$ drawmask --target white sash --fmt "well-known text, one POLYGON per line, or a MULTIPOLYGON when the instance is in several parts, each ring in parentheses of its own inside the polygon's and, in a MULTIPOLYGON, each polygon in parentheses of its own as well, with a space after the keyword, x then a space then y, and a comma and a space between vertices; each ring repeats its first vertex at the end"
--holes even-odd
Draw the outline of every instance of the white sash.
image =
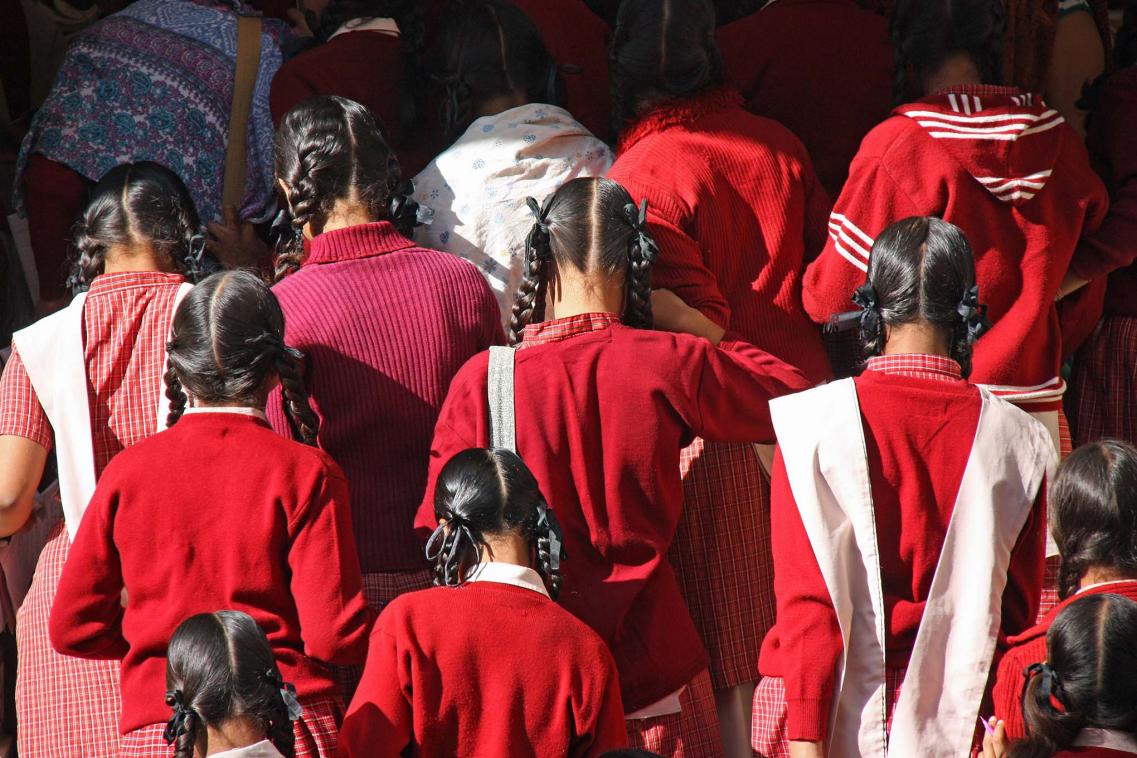
MULTIPOLYGON (((13 340, 41 405, 52 427, 56 452, 60 494, 65 522, 70 540, 74 540, 83 514, 95 488, 93 437, 87 389, 88 383, 85 360, 83 316, 86 292, 74 298, 68 307, 37 322, 13 335, 13 340)), ((165 429, 169 406, 163 386, 159 386, 156 431, 165 429)), ((175 296, 174 312, 192 285, 183 283, 175 296)))
POLYGON ((844 645, 834 691, 828 754, 837 756, 957 758, 968 756, 1001 618, 1002 597, 1011 551, 1034 503, 1045 474, 1056 460, 1046 430, 1019 410, 983 390, 980 419, 893 720, 892 735, 886 735, 887 707, 885 688, 885 619, 875 518, 860 409, 853 380, 844 380, 770 402, 771 411, 792 491, 834 605, 844 645))

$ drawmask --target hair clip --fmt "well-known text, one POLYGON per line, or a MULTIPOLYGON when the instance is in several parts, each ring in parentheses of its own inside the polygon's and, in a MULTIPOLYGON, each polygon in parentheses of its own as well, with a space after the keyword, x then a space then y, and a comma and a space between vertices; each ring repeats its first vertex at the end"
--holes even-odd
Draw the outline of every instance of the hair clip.
POLYGON ((168 721, 162 736, 167 744, 171 744, 179 737, 187 732, 186 721, 193 712, 193 709, 185 704, 183 694, 180 690, 166 691, 165 700, 166 705, 173 708, 173 713, 168 721))
POLYGON ((272 686, 277 689, 285 706, 289 719, 294 722, 299 720, 303 713, 303 709, 298 700, 295 686, 288 682, 284 682, 279 673, 273 669, 269 669, 264 674, 265 680, 272 686))

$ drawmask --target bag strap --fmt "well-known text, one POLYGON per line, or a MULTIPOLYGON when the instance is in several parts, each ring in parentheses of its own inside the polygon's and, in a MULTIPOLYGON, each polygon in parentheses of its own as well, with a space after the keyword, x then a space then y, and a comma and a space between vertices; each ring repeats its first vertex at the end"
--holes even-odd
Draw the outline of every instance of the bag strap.
POLYGON ((236 65, 229 124, 223 183, 222 202, 223 207, 231 205, 239 210, 244 197, 246 174, 246 159, 248 123, 260 59, 262 18, 253 16, 239 16, 237 22, 237 40, 236 65))
POLYGON ((506 449, 516 453, 516 433, 514 399, 514 349, 500 346, 494 346, 489 348, 489 359, 487 381, 490 427, 490 441, 492 447, 506 449))

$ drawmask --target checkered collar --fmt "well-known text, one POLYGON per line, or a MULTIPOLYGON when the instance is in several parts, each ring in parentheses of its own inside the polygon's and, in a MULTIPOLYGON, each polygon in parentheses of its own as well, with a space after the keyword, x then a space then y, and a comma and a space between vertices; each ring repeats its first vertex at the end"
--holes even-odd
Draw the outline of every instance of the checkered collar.
POLYGON ((612 313, 584 313, 564 318, 552 320, 526 326, 523 331, 521 348, 525 348, 560 341, 582 334, 606 329, 620 322, 620 317, 612 313))
POLYGON ((865 370, 894 375, 930 380, 955 382, 962 381, 961 368, 955 360, 944 356, 924 354, 897 354, 891 355, 874 356, 868 359, 865 365, 865 370))

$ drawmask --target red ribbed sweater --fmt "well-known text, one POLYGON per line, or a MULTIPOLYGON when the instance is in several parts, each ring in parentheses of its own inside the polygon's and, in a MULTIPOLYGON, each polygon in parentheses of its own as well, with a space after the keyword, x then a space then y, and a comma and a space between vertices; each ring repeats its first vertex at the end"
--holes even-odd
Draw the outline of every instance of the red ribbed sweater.
MULTIPOLYGON (((474 266, 458 257, 417 247, 385 221, 331 231, 314 237, 302 269, 273 287, 286 316, 286 340, 306 355, 305 381, 321 423, 319 443, 343 468, 350 484, 356 540, 364 573, 406 571, 427 567, 411 526, 424 494, 433 429, 452 377, 470 357, 504 340, 497 303, 487 283, 474 266)), ((279 433, 290 434, 277 394, 268 404, 269 420, 279 433)))
POLYGON ((663 106, 645 116, 622 134, 618 156, 608 176, 623 185, 637 201, 646 198, 649 203, 649 225, 661 252, 653 271, 653 286, 670 289, 721 326, 741 334, 747 341, 798 368, 815 384, 832 375, 818 330, 810 321, 802 304, 802 280, 805 264, 823 249, 829 203, 800 140, 777 122, 750 114, 741 107, 741 96, 725 87, 691 99, 663 106))

